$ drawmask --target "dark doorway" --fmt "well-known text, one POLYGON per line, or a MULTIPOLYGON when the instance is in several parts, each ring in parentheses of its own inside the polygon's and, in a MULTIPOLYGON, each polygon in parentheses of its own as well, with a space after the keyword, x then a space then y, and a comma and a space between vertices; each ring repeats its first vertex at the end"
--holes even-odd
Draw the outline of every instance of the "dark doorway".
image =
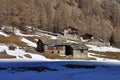
POLYGON ((73 55, 73 50, 71 46, 66 45, 65 48, 65 54, 68 55, 73 55))
POLYGON ((37 51, 42 52, 44 52, 44 46, 43 42, 39 39, 37 43, 37 51))

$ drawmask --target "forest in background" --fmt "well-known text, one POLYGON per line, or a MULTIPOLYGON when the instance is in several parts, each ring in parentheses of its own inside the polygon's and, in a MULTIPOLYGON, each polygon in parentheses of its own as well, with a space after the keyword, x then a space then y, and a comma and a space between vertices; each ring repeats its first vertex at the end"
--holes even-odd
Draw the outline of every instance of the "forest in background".
POLYGON ((40 29, 54 32, 58 32, 65 28, 69 26, 77 27, 79 30, 79 35, 86 34, 86 33, 94 35, 94 36, 102 39, 107 42, 112 40, 114 43, 114 45, 120 47, 120 4, 120 0, 0 0, 0 25, 13 26, 21 30, 24 30, 25 32, 25 26, 31 26, 35 29, 40 29))

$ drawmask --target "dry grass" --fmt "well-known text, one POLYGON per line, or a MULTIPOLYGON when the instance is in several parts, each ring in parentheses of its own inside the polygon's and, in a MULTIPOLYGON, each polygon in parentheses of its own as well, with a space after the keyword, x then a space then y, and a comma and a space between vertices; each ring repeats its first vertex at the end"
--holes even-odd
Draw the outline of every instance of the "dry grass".
POLYGON ((27 39, 33 42, 38 42, 34 39, 46 39, 44 40, 50 39, 50 36, 46 36, 45 35, 41 36, 30 36, 24 37, 27 39))
POLYGON ((26 43, 25 43, 21 41, 20 42, 20 37, 18 36, 13 36, 7 37, 0 35, 0 43, 9 44, 16 44, 18 46, 26 47, 27 46, 26 43))
POLYGON ((71 58, 71 60, 96 60, 96 58, 92 58, 86 57, 88 58, 71 58))
POLYGON ((90 57, 86 58, 72 58, 70 55, 69 57, 65 56, 60 56, 60 55, 56 53, 57 54, 49 53, 41 53, 36 51, 36 52, 33 53, 44 56, 47 58, 52 59, 65 59, 78 60, 97 60, 94 58, 88 58, 90 57))
MULTIPOLYGON (((29 46, 25 43, 20 40, 21 37, 19 36, 13 35, 9 37, 6 37, 2 35, 0 35, 0 43, 9 44, 16 44, 17 46, 26 47, 31 47, 29 46)), ((51 37, 47 36, 43 36, 45 35, 41 36, 33 36, 23 37, 31 41, 36 43, 37 41, 34 39, 41 39, 39 38, 45 39, 49 39, 51 37)))
POLYGON ((42 39, 47 39, 45 40, 52 38, 49 36, 43 35, 39 37, 42 39))
MULTIPOLYGON (((34 49, 33 50, 31 49, 33 51, 26 51, 34 54, 36 54, 41 55, 47 57, 45 58, 54 59, 66 59, 66 56, 61 56, 58 54, 46 53, 41 53, 37 51, 34 49)), ((28 55, 27 54, 27 56, 28 56, 28 55)))
POLYGON ((99 55, 99 57, 102 57, 112 59, 116 59, 120 60, 120 52, 100 52, 91 50, 91 51, 88 52, 94 53, 99 55))
POLYGON ((0 52, 0 59, 5 59, 8 58, 6 59, 16 58, 16 56, 12 56, 2 52, 0 52))
POLYGON ((65 59, 78 60, 97 60, 94 58, 74 58, 65 56, 61 56, 58 54, 46 53, 45 53, 40 54, 46 57, 46 58, 53 59, 65 59))
POLYGON ((54 59, 66 59, 66 57, 65 56, 61 56, 57 54, 54 54, 50 53, 52 54, 48 53, 41 53, 40 55, 47 57, 45 58, 54 59))
POLYGON ((38 42, 34 39, 40 39, 40 37, 38 36, 27 36, 29 37, 24 37, 27 39, 33 42, 38 42))

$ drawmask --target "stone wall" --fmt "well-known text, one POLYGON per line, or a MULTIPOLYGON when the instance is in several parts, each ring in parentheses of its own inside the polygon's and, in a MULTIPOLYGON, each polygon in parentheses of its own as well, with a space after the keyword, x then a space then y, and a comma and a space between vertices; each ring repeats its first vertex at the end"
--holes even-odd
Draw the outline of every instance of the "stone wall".
POLYGON ((77 40, 78 39, 76 34, 68 34, 70 33, 66 30, 64 30, 64 38, 72 40, 77 40))
POLYGON ((73 58, 87 58, 89 56, 87 55, 88 51, 86 50, 85 50, 82 52, 79 50, 74 50, 73 53, 73 58))
POLYGON ((50 53, 62 55, 65 55, 65 46, 58 46, 62 49, 56 49, 55 45, 53 48, 55 49, 50 49, 52 50, 48 49, 48 46, 44 46, 45 53, 50 53))

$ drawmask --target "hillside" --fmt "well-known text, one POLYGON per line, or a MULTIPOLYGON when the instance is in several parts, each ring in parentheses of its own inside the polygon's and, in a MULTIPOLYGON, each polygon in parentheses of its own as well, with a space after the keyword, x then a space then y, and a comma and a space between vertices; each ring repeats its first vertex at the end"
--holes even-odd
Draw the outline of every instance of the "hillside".
POLYGON ((120 1, 118 0, 0 0, 0 25, 4 25, 16 27, 24 31, 26 31, 26 27, 24 26, 32 26, 33 30, 36 29, 48 30, 49 31, 58 32, 62 30, 64 28, 69 26, 73 26, 78 28, 79 30, 79 35, 81 35, 87 33, 94 35, 96 37, 98 37, 108 42, 112 35, 112 40, 115 46, 120 47, 120 32, 119 34, 120 28, 120 1))

